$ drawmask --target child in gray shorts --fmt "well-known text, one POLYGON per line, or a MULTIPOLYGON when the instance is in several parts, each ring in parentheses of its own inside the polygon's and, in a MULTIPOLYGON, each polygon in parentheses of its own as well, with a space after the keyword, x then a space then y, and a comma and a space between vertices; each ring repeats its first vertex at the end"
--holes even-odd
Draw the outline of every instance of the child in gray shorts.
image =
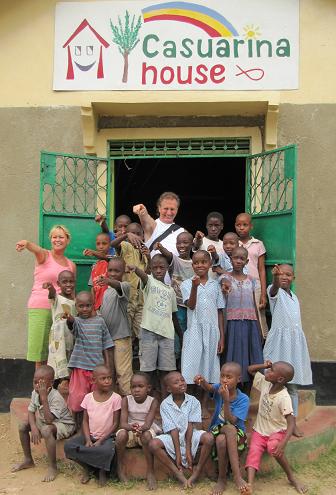
POLYGON ((144 305, 139 338, 140 344, 139 356, 140 362, 140 370, 151 374, 153 380, 157 370, 159 371, 161 391, 164 398, 167 394, 163 379, 167 372, 172 371, 176 369, 176 362, 174 350, 174 339, 175 331, 178 335, 182 346, 182 332, 177 319, 177 309, 176 296, 172 287, 164 284, 164 278, 168 268, 168 263, 165 257, 160 254, 156 254, 151 261, 151 275, 148 275, 138 267, 133 266, 129 266, 128 269, 135 272, 141 280, 141 287, 144 297, 144 305))

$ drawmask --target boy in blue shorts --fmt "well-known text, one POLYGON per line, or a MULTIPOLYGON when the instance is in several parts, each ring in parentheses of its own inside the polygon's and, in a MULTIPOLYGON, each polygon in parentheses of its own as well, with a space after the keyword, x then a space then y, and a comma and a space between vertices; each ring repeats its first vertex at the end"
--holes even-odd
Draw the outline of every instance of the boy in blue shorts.
POLYGON ((212 495, 220 495, 225 491, 228 462, 230 463, 235 483, 240 492, 243 493, 247 488, 247 483, 242 479, 239 464, 239 455, 247 446, 245 427, 249 406, 249 397, 236 388, 241 378, 241 368, 240 364, 233 362, 228 362, 222 366, 220 373, 220 383, 211 385, 200 375, 195 375, 194 382, 202 388, 211 394, 215 402, 215 411, 210 426, 210 431, 215 438, 216 451, 218 463, 218 478, 217 483, 212 491, 212 495))

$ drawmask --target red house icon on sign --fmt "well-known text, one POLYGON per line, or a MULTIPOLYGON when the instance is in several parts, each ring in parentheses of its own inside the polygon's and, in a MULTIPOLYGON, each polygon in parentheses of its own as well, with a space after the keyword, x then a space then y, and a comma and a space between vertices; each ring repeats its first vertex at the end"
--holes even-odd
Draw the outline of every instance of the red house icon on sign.
POLYGON ((85 18, 65 43, 62 48, 67 48, 68 60, 67 74, 66 79, 69 80, 74 80, 74 72, 73 63, 81 71, 86 72, 90 70, 97 62, 96 56, 99 49, 99 57, 97 69, 97 78, 100 79, 104 78, 103 61, 103 54, 102 49, 110 46, 97 32, 89 23, 85 18), (87 27, 90 31, 90 33, 84 32, 87 27))

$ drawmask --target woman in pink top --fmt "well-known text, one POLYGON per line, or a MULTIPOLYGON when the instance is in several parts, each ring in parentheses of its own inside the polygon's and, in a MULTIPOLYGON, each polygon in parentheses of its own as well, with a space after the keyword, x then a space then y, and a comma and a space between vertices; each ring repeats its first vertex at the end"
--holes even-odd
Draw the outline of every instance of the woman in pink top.
POLYGON ((74 263, 64 256, 64 252, 70 241, 70 234, 66 227, 59 225, 55 225, 51 230, 49 234, 51 245, 51 250, 45 249, 27 240, 21 240, 16 245, 16 250, 20 252, 26 249, 34 254, 36 261, 34 273, 34 280, 31 294, 28 303, 28 343, 27 360, 35 362, 37 367, 42 364, 46 364, 48 356, 48 345, 49 333, 52 322, 50 303, 48 299, 48 291, 42 288, 43 282, 49 282, 60 291, 57 281, 59 273, 65 270, 69 270, 76 274, 76 267, 74 263))

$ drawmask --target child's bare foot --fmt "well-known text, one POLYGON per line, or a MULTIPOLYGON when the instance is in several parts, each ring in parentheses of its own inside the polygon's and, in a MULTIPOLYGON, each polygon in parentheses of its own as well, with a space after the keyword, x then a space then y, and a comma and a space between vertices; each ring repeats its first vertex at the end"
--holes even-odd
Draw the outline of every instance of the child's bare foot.
POLYGON ((304 433, 298 429, 297 425, 295 425, 293 432, 293 434, 292 435, 299 438, 304 436, 304 433))
POLYGON ((154 473, 148 473, 147 476, 147 489, 151 491, 154 490, 156 490, 157 486, 157 481, 155 477, 154 473))
POLYGON ((294 478, 289 480, 290 484, 295 488, 297 492, 302 494, 307 492, 308 490, 308 488, 299 481, 294 478))
POLYGON ((252 487, 250 483, 246 483, 244 487, 243 486, 240 492, 243 495, 252 495, 252 487))
POLYGON ((118 464, 117 473, 120 482, 122 482, 127 483, 129 480, 127 476, 126 475, 124 468, 119 465, 118 464))
POLYGON ((42 480, 44 482, 49 482, 54 481, 58 473, 57 468, 56 466, 49 466, 49 467, 46 474, 42 480))
POLYGON ((187 488, 193 488, 195 484, 199 477, 199 471, 195 470, 194 470, 192 474, 187 481, 187 488))
POLYGON ((188 487, 188 481, 185 477, 182 471, 180 471, 176 474, 176 478, 180 483, 183 487, 185 489, 189 488, 188 487))
POLYGON ((211 492, 211 495, 220 495, 225 491, 226 487, 226 480, 222 479, 218 479, 218 480, 211 492))
POLYGON ((247 484, 243 478, 239 477, 238 479, 235 479, 235 483, 237 488, 241 494, 246 494, 247 492, 246 493, 247 484))
POLYGON ((209 410, 206 407, 202 407, 202 419, 208 419, 210 418, 210 414, 209 410))
POLYGON ((107 481, 106 471, 104 469, 100 469, 99 471, 98 480, 98 486, 101 487, 102 487, 106 485, 107 481))
POLYGON ((81 476, 80 477, 80 482, 83 484, 87 484, 89 482, 90 478, 89 470, 83 467, 83 472, 81 476))
POLYGON ((31 468, 36 467, 32 458, 26 458, 28 459, 24 459, 22 463, 20 463, 16 464, 12 467, 11 472, 16 472, 22 470, 31 468))

